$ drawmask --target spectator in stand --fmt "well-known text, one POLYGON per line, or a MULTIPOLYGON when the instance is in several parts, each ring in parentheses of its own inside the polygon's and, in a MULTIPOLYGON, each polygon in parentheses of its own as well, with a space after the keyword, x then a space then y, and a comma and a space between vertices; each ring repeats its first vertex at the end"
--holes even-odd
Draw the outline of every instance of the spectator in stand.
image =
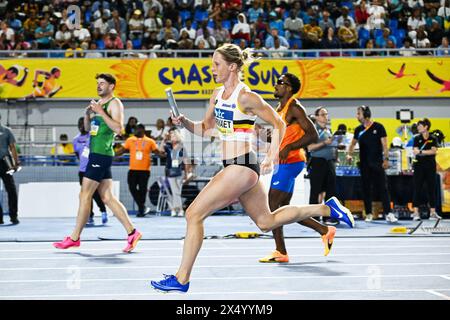
POLYGON ((59 26, 59 30, 56 32, 55 37, 55 42, 56 46, 62 49, 67 49, 72 38, 72 34, 69 30, 67 26, 64 22, 61 22, 59 26))
POLYGON ((311 22, 311 20, 318 20, 318 18, 316 12, 312 9, 314 8, 308 7, 305 14, 305 12, 303 12, 302 19, 305 25, 306 24, 310 24, 311 22))
POLYGON ((375 40, 375 44, 377 48, 386 48, 388 40, 391 40, 395 45, 396 43, 396 39, 394 36, 390 35, 390 29, 388 28, 383 28, 383 32, 381 36, 377 37, 375 40))
POLYGON ((143 5, 144 15, 147 16, 149 11, 152 10, 156 11, 154 12, 157 13, 162 14, 163 12, 163 7, 159 0, 148 0, 143 3, 143 5))
MULTIPOLYGON (((335 26, 333 21, 330 17, 330 13, 329 12, 325 10, 322 14, 322 18, 319 22, 319 26, 322 30, 324 32, 327 27, 331 27, 331 28, 335 29, 335 26)), ((345 20, 344 23, 345 25, 345 20)))
POLYGON ((178 30, 177 29, 173 27, 171 19, 167 19, 165 22, 165 27, 161 29, 157 37, 157 41, 161 41, 168 38, 166 37, 168 36, 174 40, 178 40, 179 36, 178 30))
POLYGON ((364 47, 368 50, 364 52, 365 57, 366 56, 379 56, 379 52, 373 51, 370 50, 373 49, 374 49, 374 40, 372 39, 368 39, 366 43, 366 47, 364 47))
POLYGON ((274 58, 281 58, 287 56, 288 53, 282 51, 287 51, 288 49, 287 47, 283 46, 280 45, 280 41, 279 37, 274 37, 274 46, 269 48, 269 51, 271 51, 270 55, 274 58))
POLYGON ((108 22, 108 28, 109 30, 114 29, 117 31, 119 36, 123 43, 125 43, 127 38, 127 23, 125 19, 121 17, 120 18, 119 11, 115 8, 112 12, 112 17, 108 22))
POLYGON ((367 11, 366 1, 365 0, 361 0, 362 1, 358 4, 355 4, 355 19, 358 26, 366 25, 367 23, 367 21, 370 15, 369 14, 367 11))
POLYGON ((312 19, 310 24, 305 25, 304 30, 304 34, 305 36, 303 44, 303 48, 306 49, 315 49, 320 48, 320 42, 322 38, 323 34, 323 32, 321 28, 317 26, 317 21, 312 19))
MULTIPOLYGON (((177 9, 179 10, 192 11, 192 8, 194 8, 194 0, 176 0, 177 9)), ((180 33, 181 35, 181 30, 180 33)))
POLYGON ((150 137, 153 139, 158 142, 158 141, 162 141, 164 139, 170 128, 168 127, 163 119, 157 119, 156 124, 156 130, 154 136, 150 137))
POLYGON ((426 22, 426 26, 427 30, 432 27, 433 21, 437 21, 440 26, 443 26, 443 18, 437 15, 437 11, 434 7, 427 12, 427 16, 425 20, 426 22))
POLYGON ((131 40, 127 40, 126 43, 126 51, 121 54, 122 57, 129 58, 133 58, 144 59, 149 57, 147 55, 140 52, 136 52, 133 47, 133 43, 131 40))
MULTIPOLYGON (((260 15, 264 15, 264 11, 261 7, 261 3, 258 1, 254 1, 253 0, 252 5, 248 10, 247 12, 248 20, 249 23, 252 24, 256 23, 258 18, 260 15)), ((217 1, 216 4, 218 4, 221 2, 217 1)))
POLYGON ((18 19, 17 19, 16 15, 14 11, 11 11, 7 12, 5 19, 10 27, 14 30, 15 33, 17 33, 21 32, 22 28, 22 21, 18 19))
MULTIPOLYGON (((194 41, 191 39, 190 38, 187 30, 182 30, 181 33, 180 39, 178 42, 178 49, 183 50, 192 50, 194 47, 194 41)), ((180 54, 181 56, 185 56, 189 57, 191 55, 189 54, 180 54)))
POLYGON ((437 52, 436 50, 436 55, 439 56, 446 56, 450 55, 450 50, 448 37, 443 37, 442 40, 440 47, 439 45, 437 52))
POLYGON ((343 6, 341 10, 342 14, 336 21, 336 28, 339 28, 344 25, 344 20, 349 18, 351 27, 356 28, 356 26, 354 20, 349 14, 349 9, 347 6, 343 6))
POLYGON ((28 17, 25 21, 23 25, 25 38, 27 40, 34 40, 35 38, 35 30, 39 27, 40 23, 35 10, 30 10, 30 13, 28 17))
POLYGON ((212 20, 216 22, 217 20, 222 18, 222 13, 224 6, 220 1, 216 1, 210 13, 209 14, 209 20, 212 20))
MULTIPOLYGON (((324 32, 325 36, 321 39, 320 44, 320 48, 323 49, 339 49, 341 48, 341 44, 339 40, 335 35, 334 30, 333 28, 329 27, 324 32)), ((339 52, 321 52, 320 55, 323 56, 339 56, 339 52)))
POLYGON ((279 29, 272 29, 270 34, 265 41, 265 47, 268 48, 274 47, 274 38, 277 37, 278 37, 280 41, 280 45, 285 47, 289 48, 289 44, 286 38, 282 36, 279 35, 278 30, 279 29))
POLYGON ((396 44, 392 39, 388 39, 386 43, 386 48, 389 49, 393 49, 389 51, 388 50, 386 54, 389 56, 398 56, 399 54, 397 50, 392 50, 397 48, 396 44))
POLYGON ((231 38, 228 30, 222 27, 221 21, 219 20, 215 21, 214 20, 214 25, 213 36, 216 40, 217 41, 217 45, 218 47, 225 43, 229 43, 231 40, 231 38))
POLYGON ((210 49, 215 49, 217 44, 216 41, 216 40, 210 33, 209 28, 208 28, 205 26, 203 26, 203 30, 201 35, 196 38, 195 41, 194 45, 197 47, 198 47, 199 42, 203 40, 205 43, 205 49, 209 50, 210 49))
POLYGON ((103 54, 97 51, 96 53, 97 47, 97 46, 96 42, 92 41, 94 42, 90 42, 89 46, 89 50, 93 51, 91 52, 86 53, 85 58, 103 58, 103 54))
POLYGON ((15 31, 11 28, 9 26, 7 22, 4 21, 0 23, 0 36, 5 35, 6 45, 11 48, 13 48, 15 45, 15 31))
POLYGON ((54 39, 53 37, 54 35, 54 29, 53 25, 49 24, 48 20, 44 18, 44 19, 41 20, 40 25, 35 31, 35 35, 36 41, 38 44, 38 48, 41 49, 49 49, 52 47, 54 39))
MULTIPOLYGON (((268 49, 264 47, 263 48, 261 39, 255 37, 253 45, 253 49, 256 51, 259 50, 264 51, 268 49)), ((258 57, 266 57, 267 55, 263 52, 255 52, 255 55, 258 57)))
MULTIPOLYGON (((15 38, 15 45, 14 50, 19 51, 31 50, 31 44, 28 42, 24 40, 24 35, 21 33, 19 33, 15 38)), ((14 56, 18 57, 25 57, 28 55, 25 53, 19 53, 14 56)))
POLYGON ((239 13, 243 12, 243 7, 242 0, 226 0, 228 1, 224 1, 224 9, 229 12, 231 18, 233 19, 237 17, 239 13))
POLYGON ((385 25, 385 19, 386 13, 384 8, 381 4, 380 0, 373 0, 372 4, 368 10, 369 15, 370 15, 367 21, 367 24, 369 28, 369 30, 378 29, 383 29, 385 25))
POLYGON ((90 24, 86 23, 82 20, 81 21, 81 27, 82 28, 73 30, 73 38, 78 41, 80 42, 84 42, 85 41, 89 43, 91 40, 91 35, 88 29, 89 25, 90 24))
POLYGON ((60 156, 75 155, 75 153, 74 148, 72 143, 68 142, 68 135, 64 133, 60 134, 59 138, 60 142, 56 146, 52 147, 50 154, 52 155, 60 156))
POLYGON ((109 14, 105 9, 104 12, 101 16, 99 12, 94 13, 94 19, 96 19, 94 23, 94 33, 96 38, 99 37, 103 38, 107 34, 108 30, 108 26, 109 14))
POLYGON ((272 29, 277 29, 279 33, 279 35, 285 37, 284 24, 281 18, 281 13, 278 11, 271 11, 269 15, 269 28, 272 29))
POLYGON ((387 10, 391 19, 398 19, 400 13, 405 10, 406 3, 402 0, 388 0, 387 2, 388 6, 386 7, 388 8, 387 10))
POLYGON ((411 39, 416 40, 417 30, 420 26, 425 26, 426 23, 424 18, 422 16, 422 12, 420 8, 413 9, 413 13, 411 17, 410 16, 407 23, 408 29, 408 34, 411 39))
POLYGON ((357 40, 358 40, 357 34, 355 28, 351 28, 351 24, 349 19, 345 19, 344 21, 344 25, 339 28, 338 33, 338 37, 341 43, 342 47, 342 48, 346 49, 351 48, 357 48, 358 44, 357 40))
POLYGON ((288 41, 291 40, 300 40, 302 36, 301 31, 304 27, 303 21, 297 15, 296 9, 292 9, 289 16, 284 22, 285 36, 288 41))
POLYGON ((269 33, 269 29, 268 24, 264 21, 264 17, 261 15, 260 15, 257 20, 257 21, 254 26, 254 29, 255 37, 258 37, 261 41, 265 41, 266 38, 268 33, 269 33))
POLYGON ((125 126, 125 131, 123 135, 123 138, 126 139, 135 135, 137 127, 138 121, 138 120, 136 117, 132 116, 130 116, 127 121, 127 123, 125 126))
POLYGON ((134 11, 131 19, 129 20, 128 25, 129 35, 129 39, 134 40, 142 40, 144 32, 144 20, 142 15, 142 11, 138 9, 134 11))
POLYGON ((186 31, 188 35, 188 36, 191 40, 195 40, 196 36, 196 31, 192 26, 192 21, 191 19, 187 19, 185 22, 185 27, 180 30, 180 34, 184 31, 186 31))
MULTIPOLYGON (((415 47, 418 48, 429 48, 431 47, 431 43, 429 39, 428 40, 426 32, 423 25, 417 29, 417 35, 415 41, 414 39, 415 47)), ((418 51, 418 54, 421 55, 428 55, 432 53, 429 51, 418 51)))
POLYGON ((105 37, 104 39, 105 47, 106 49, 113 50, 122 50, 124 47, 124 45, 121 39, 118 35, 117 31, 115 29, 111 29, 105 37))
POLYGON ((445 33, 442 29, 438 21, 434 20, 433 21, 431 27, 428 32, 428 37, 430 41, 431 47, 436 48, 434 47, 438 47, 442 43, 442 39, 445 35, 445 33))
POLYGON ((412 10, 416 8, 422 8, 424 7, 424 3, 423 0, 408 0, 408 7, 412 10))
MULTIPOLYGON (((174 27, 177 28, 177 32, 178 31, 180 23, 181 23, 181 19, 179 15, 179 11, 177 10, 176 9, 174 3, 171 1, 164 1, 163 4, 163 21, 165 21, 169 19, 174 27)), ((175 38, 178 39, 179 35, 175 38)))
POLYGON ((412 44, 412 38, 411 40, 408 36, 404 39, 404 43, 403 47, 400 48, 399 53, 400 55, 405 57, 414 56, 416 55, 415 47, 412 44))
POLYGON ((247 41, 250 41, 250 27, 248 23, 247 22, 245 15, 241 13, 241 14, 238 15, 238 23, 236 23, 233 27, 231 34, 231 38, 235 40, 243 39, 247 41))

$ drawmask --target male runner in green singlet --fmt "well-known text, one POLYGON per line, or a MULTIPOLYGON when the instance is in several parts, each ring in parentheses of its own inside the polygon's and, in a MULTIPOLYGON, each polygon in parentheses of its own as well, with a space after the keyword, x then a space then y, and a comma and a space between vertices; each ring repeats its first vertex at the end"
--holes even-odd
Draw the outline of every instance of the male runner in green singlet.
POLYGON ((136 230, 130 220, 125 207, 112 193, 113 184, 111 172, 111 167, 114 154, 113 147, 114 136, 121 133, 123 127, 122 125, 124 116, 123 105, 119 99, 113 96, 113 92, 116 84, 116 80, 111 74, 100 74, 96 76, 97 82, 97 90, 100 97, 99 101, 92 100, 86 110, 84 121, 86 130, 90 132, 90 137, 89 160, 85 174, 83 178, 80 194, 80 199, 76 226, 72 234, 62 241, 52 244, 59 249, 64 249, 80 246, 80 235, 88 219, 90 212, 90 206, 94 192, 97 190, 106 206, 108 206, 122 224, 126 230, 128 235, 128 241, 127 245, 123 251, 128 253, 132 251, 142 236, 140 232, 136 230))

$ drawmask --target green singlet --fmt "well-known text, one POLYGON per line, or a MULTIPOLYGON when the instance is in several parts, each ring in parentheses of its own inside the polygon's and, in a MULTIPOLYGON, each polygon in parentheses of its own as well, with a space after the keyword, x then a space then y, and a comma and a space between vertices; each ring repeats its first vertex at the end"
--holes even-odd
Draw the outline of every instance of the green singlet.
MULTIPOLYGON (((93 153, 110 156, 114 156, 113 145, 115 134, 113 130, 109 127, 101 116, 96 115, 95 117, 91 119, 90 142, 90 153, 93 153)), ((103 110, 109 115, 107 111, 110 103, 115 97, 112 98, 102 106, 103 110)))

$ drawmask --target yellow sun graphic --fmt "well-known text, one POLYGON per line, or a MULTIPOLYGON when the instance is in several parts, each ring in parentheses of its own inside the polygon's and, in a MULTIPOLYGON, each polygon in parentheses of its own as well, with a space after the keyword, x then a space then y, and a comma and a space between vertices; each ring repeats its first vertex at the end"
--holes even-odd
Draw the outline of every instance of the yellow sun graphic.
POLYGON ((301 61, 296 61, 300 71, 299 77, 302 85, 300 90, 297 95, 297 97, 302 98, 318 98, 327 96, 330 92, 330 91, 335 89, 334 85, 327 79, 330 75, 329 71, 335 67, 332 64, 324 62, 324 60, 305 60, 301 61))
POLYGON ((116 72, 115 75, 118 80, 116 88, 116 95, 120 97, 133 98, 151 98, 145 88, 143 80, 144 80, 144 70, 149 60, 145 59, 136 60, 130 59, 121 60, 121 62, 113 65, 110 67, 116 72))

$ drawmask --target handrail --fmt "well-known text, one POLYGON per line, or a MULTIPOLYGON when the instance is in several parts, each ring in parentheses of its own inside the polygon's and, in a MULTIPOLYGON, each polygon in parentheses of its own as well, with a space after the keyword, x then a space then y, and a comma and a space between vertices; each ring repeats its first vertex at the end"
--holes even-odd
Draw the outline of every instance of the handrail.
MULTIPOLYGON (((330 53, 332 57, 368 57, 371 52, 379 53, 385 55, 377 56, 369 56, 372 57, 391 57, 403 51, 409 51, 419 53, 430 53, 435 57, 438 52, 444 50, 439 48, 417 48, 409 49, 395 48, 396 49, 385 48, 363 49, 365 48, 345 49, 314 49, 282 50, 255 50, 255 53, 266 55, 267 59, 282 59, 309 58, 326 57, 322 54, 330 53), (287 55, 282 57, 275 57, 274 54, 282 54, 287 55)), ((69 51, 72 56, 67 58, 84 58, 85 54, 90 53, 100 53, 103 58, 149 59, 152 57, 142 56, 138 54, 149 55, 153 53, 162 55, 169 58, 205 58, 211 56, 215 50, 175 50, 171 49, 165 50, 152 50, 93 50, 69 51)), ((65 58, 66 50, 24 50, 22 51, 12 50, 0 51, 0 59, 11 58, 65 58)), ((426 54, 422 56, 430 56, 430 54, 426 54)))

